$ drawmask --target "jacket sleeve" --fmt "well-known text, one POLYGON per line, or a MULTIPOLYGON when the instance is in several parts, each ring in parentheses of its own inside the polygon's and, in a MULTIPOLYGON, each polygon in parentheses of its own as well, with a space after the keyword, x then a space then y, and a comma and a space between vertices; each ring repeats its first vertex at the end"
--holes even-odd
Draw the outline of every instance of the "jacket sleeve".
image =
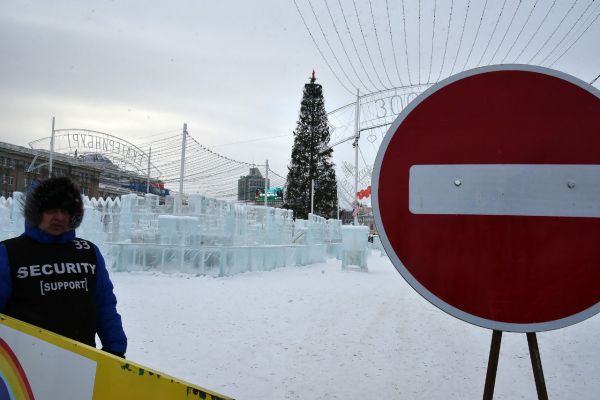
POLYGON ((96 292, 97 318, 97 332, 102 344, 104 350, 113 354, 124 355, 127 348, 127 338, 123 330, 121 318, 116 309, 117 299, 113 292, 113 285, 109 277, 104 260, 97 246, 94 245, 97 259, 96 292))
POLYGON ((12 282, 11 278, 10 269, 6 247, 2 244, 0 244, 0 313, 3 313, 5 310, 9 299, 12 294, 12 282))

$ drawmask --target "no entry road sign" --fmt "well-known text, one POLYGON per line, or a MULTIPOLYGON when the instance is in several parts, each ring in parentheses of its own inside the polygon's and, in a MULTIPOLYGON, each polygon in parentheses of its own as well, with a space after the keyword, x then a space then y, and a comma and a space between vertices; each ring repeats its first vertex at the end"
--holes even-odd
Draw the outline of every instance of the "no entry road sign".
POLYGON ((503 331, 532 332, 559 328, 579 322, 600 311, 600 91, 574 77, 546 68, 521 65, 504 65, 479 68, 458 74, 436 84, 412 102, 398 117, 387 133, 376 159, 373 177, 373 193, 375 221, 384 246, 396 268, 417 292, 444 311, 473 324, 503 331))

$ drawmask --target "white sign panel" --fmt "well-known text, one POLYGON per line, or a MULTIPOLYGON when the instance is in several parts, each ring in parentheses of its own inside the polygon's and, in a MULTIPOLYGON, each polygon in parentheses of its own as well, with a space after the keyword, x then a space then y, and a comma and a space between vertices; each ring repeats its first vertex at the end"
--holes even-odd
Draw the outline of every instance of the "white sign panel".
POLYGON ((409 209, 414 214, 500 215, 563 217, 600 217, 600 165, 488 164, 456 165, 414 165, 410 168, 409 189, 409 209))
POLYGON ((65 400, 70 399, 74 400, 91 399, 93 395, 96 369, 96 362, 92 360, 32 336, 0 324, 0 338, 7 344, 19 363, 30 386, 35 399, 58 399, 65 400))

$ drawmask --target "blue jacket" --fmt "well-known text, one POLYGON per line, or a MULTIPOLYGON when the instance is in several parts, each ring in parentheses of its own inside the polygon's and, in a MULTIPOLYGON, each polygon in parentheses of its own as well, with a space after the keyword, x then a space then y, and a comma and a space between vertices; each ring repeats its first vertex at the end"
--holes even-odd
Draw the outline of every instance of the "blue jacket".
MULTIPOLYGON (((97 257, 96 280, 96 295, 97 317, 96 321, 97 333, 102 343, 103 350, 116 354, 125 354, 127 346, 127 339, 122 326, 121 318, 116 309, 117 302, 104 260, 97 246, 93 245, 97 257)), ((5 246, 0 243, 0 313, 4 311, 12 293, 12 282, 7 251, 5 246)), ((26 223, 24 235, 36 241, 43 243, 67 243, 75 239, 75 230, 70 231, 58 236, 51 235, 26 223)))

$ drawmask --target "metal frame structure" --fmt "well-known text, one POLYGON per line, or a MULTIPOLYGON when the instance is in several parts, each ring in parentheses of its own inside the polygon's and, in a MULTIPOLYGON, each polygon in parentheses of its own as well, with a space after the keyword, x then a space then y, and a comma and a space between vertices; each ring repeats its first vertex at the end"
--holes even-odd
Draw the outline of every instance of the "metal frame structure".
MULTIPOLYGON (((358 201, 359 182, 367 186, 367 182, 361 182, 366 178, 370 177, 373 166, 365 161, 365 173, 359 172, 359 141, 362 132, 383 128, 391 125, 396 118, 408 104, 433 84, 430 83, 402 86, 362 95, 357 91, 356 101, 335 109, 327 114, 333 131, 348 131, 348 126, 337 126, 331 123, 331 119, 338 114, 354 108, 354 130, 351 135, 336 139, 327 149, 332 148, 341 144, 351 141, 354 149, 354 177, 353 188, 346 179, 342 180, 338 179, 338 184, 343 187, 343 195, 344 201, 350 204, 358 201), (353 197, 352 202, 347 197, 353 197)), ((375 135, 369 135, 369 141, 380 145, 383 138, 379 138, 375 135)), ((354 221, 357 223, 357 216, 354 221)))
MULTIPOLYGON (((107 158, 119 168, 136 173, 144 177, 149 176, 151 172, 158 179, 161 175, 161 171, 151 162, 150 155, 132 143, 113 135, 107 133, 85 129, 78 129, 74 128, 66 129, 55 129, 53 124, 53 129, 52 136, 38 139, 29 143, 30 147, 35 150, 46 150, 50 149, 50 153, 58 152, 71 155, 99 154, 107 158)), ((29 169, 35 169, 35 158, 29 169)))

